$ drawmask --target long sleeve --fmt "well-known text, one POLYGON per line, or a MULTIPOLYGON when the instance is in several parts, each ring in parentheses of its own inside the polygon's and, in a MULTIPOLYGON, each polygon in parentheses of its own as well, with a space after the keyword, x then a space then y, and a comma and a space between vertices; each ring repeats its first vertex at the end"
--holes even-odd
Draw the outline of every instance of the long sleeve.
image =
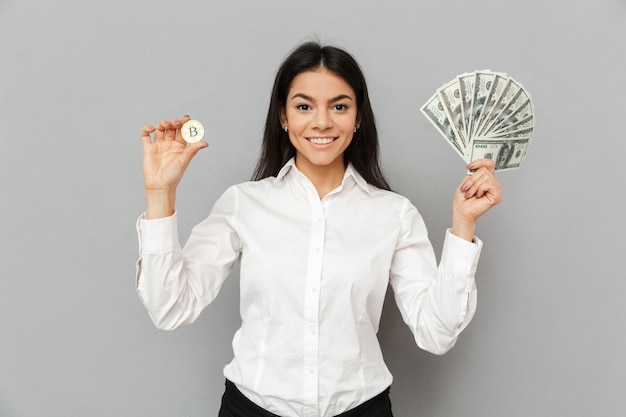
POLYGON ((446 234, 440 263, 437 268, 435 256, 428 238, 426 228, 420 215, 412 205, 406 205, 403 217, 403 229, 399 238, 391 269, 391 284, 397 304, 404 320, 413 333, 418 346, 434 354, 444 354, 453 347, 461 331, 469 324, 476 310, 476 287, 474 277, 482 245, 479 239, 469 242, 455 236, 448 230, 446 234))
POLYGON ((139 296, 156 326, 161 329, 170 330, 193 322, 207 305, 214 300, 239 256, 241 246, 233 225, 237 199, 235 193, 231 190, 222 195, 207 218, 193 229, 190 237, 182 250, 178 239, 177 222, 177 214, 167 218, 152 220, 146 220, 142 215, 137 223, 140 251, 140 258, 137 264, 136 286, 139 296))

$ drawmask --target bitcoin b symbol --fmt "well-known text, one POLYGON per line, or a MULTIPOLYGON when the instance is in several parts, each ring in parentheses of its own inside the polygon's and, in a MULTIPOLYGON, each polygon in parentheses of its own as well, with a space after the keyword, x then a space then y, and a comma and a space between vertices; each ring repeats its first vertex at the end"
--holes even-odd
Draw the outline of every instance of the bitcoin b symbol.
POLYGON ((181 134, 184 140, 189 143, 193 143, 202 140, 204 133, 204 127, 199 121, 195 120, 189 120, 182 126, 181 130, 181 134))

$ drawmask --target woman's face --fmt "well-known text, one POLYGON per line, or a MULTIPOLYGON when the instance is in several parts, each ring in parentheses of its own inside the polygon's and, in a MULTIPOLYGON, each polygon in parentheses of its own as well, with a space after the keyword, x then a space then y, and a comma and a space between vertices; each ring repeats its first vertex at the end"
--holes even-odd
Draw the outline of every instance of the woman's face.
POLYGON ((282 126, 287 126, 290 141, 296 150, 296 164, 300 170, 306 174, 307 170, 322 167, 344 170, 343 153, 352 141, 355 126, 358 127, 356 95, 350 85, 340 77, 322 67, 318 69, 304 72, 295 77, 292 83, 286 99, 286 106, 280 118, 282 126))

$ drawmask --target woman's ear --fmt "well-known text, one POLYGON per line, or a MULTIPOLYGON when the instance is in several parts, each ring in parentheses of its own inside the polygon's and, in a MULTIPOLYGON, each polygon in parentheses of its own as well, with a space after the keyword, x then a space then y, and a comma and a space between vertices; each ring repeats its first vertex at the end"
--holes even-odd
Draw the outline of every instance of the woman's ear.
POLYGON ((281 126, 283 126, 287 125, 287 119, 285 109, 284 107, 281 107, 279 111, 279 118, 281 126))

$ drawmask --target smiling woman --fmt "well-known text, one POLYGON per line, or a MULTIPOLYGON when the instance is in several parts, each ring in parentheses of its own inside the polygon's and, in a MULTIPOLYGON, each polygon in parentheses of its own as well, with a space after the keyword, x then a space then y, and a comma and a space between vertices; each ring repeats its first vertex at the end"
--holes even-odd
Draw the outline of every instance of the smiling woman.
POLYGON ((482 243, 474 234, 476 219, 500 201, 501 192, 492 161, 478 160, 467 166, 476 172, 465 177, 454 193, 452 227, 447 232, 439 267, 419 212, 408 199, 390 191, 378 162, 378 137, 364 78, 354 58, 341 49, 308 42, 294 50, 279 68, 273 88, 263 141, 262 153, 252 181, 231 187, 220 197, 206 219, 196 226, 183 249, 179 246, 175 206, 176 189, 193 156, 208 144, 202 141, 186 145, 179 129, 190 117, 160 121, 156 127, 144 126, 142 133, 147 211, 138 221, 141 254, 136 279, 138 292, 157 328, 173 329, 192 322, 215 298, 236 261, 240 260, 241 326, 233 338, 234 359, 224 369, 226 386, 219 417, 290 416, 392 417, 389 390, 392 377, 384 361, 376 335, 387 289, 390 284, 400 311, 420 347, 438 355, 450 350, 475 313, 476 301, 475 271, 482 243))
POLYGON ((298 104, 289 102, 287 98, 294 100, 296 94, 301 94, 303 100, 301 109, 310 109, 313 104, 310 99, 321 99, 319 90, 321 79, 332 80, 337 96, 327 93, 326 100, 352 98, 351 102, 343 100, 342 103, 323 103, 327 109, 334 105, 340 110, 347 106, 350 111, 356 113, 351 124, 353 137, 351 143, 344 149, 343 160, 345 165, 352 164, 367 182, 379 188, 389 190, 389 186, 382 173, 379 162, 379 150, 378 135, 365 78, 357 62, 350 54, 336 47, 320 45, 316 43, 305 43, 294 50, 285 60, 279 68, 271 95, 263 141, 262 153, 253 177, 256 181, 277 174, 287 161, 296 156, 296 148, 292 145, 288 131, 291 121, 287 119, 286 114, 289 107, 298 104), (303 91, 294 90, 294 82, 309 73, 318 73, 318 77, 306 77, 311 84, 315 78, 317 82, 313 90, 312 96, 303 91))
POLYGON ((341 184, 345 170, 343 154, 352 141, 355 132, 358 128, 356 98, 354 91, 343 79, 322 67, 318 69, 305 72, 295 77, 289 92, 285 110, 281 114, 281 123, 288 132, 290 142, 296 150, 295 162, 297 168, 311 180, 321 198, 341 184))

